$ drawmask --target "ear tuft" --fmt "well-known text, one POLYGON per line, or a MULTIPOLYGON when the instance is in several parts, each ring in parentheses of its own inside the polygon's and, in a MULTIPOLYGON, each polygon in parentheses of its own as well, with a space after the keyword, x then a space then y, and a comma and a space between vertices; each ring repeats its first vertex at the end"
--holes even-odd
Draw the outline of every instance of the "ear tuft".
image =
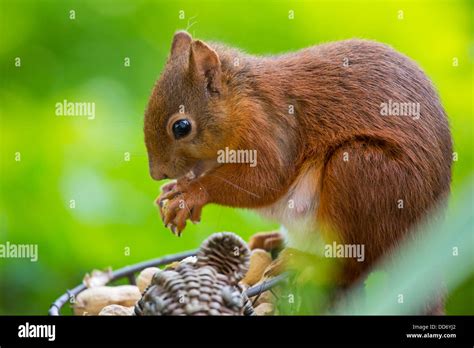
POLYGON ((176 56, 185 52, 187 52, 191 45, 192 39, 191 35, 185 31, 179 31, 174 34, 171 50, 171 56, 176 56))

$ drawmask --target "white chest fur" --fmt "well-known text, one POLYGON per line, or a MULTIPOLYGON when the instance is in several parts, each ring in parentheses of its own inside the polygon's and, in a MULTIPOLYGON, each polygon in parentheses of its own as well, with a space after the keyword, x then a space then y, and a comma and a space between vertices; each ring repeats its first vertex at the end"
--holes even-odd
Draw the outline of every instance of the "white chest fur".
POLYGON ((303 171, 292 184, 286 195, 281 198, 276 202, 266 207, 255 210, 264 217, 272 220, 277 221, 283 225, 282 231, 286 234, 287 246, 303 250, 310 251, 315 242, 319 239, 319 234, 317 233, 316 218, 317 211, 319 204, 321 173, 320 168, 310 168, 303 171))

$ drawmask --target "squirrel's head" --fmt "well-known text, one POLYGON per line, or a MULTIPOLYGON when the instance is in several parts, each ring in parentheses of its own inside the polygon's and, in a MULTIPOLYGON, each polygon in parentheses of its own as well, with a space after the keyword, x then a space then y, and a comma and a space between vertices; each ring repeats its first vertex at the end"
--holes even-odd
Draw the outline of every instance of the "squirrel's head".
POLYGON ((151 176, 157 180, 180 177, 191 171, 197 176, 217 165, 217 154, 218 150, 232 145, 232 120, 229 119, 226 105, 229 105, 227 83, 222 70, 221 61, 215 50, 205 43, 199 40, 194 40, 187 32, 177 32, 174 36, 170 54, 164 69, 153 90, 145 115, 144 131, 149 160, 151 176))

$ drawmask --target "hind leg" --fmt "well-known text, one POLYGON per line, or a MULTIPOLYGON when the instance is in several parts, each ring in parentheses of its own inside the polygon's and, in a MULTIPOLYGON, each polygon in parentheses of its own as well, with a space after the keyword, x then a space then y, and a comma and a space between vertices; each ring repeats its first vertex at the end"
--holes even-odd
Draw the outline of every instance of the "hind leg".
POLYGON ((343 264, 338 282, 342 288, 346 288, 361 279, 378 258, 387 254, 404 236, 426 211, 430 202, 427 196, 429 189, 423 177, 408 161, 398 158, 384 146, 358 140, 337 149, 327 161, 324 170, 318 214, 318 220, 321 225, 323 235, 327 243, 336 242, 343 245, 358 245, 364 248, 363 262, 350 257, 341 260, 343 264))
POLYGON ((263 249, 267 251, 271 251, 275 249, 281 249, 284 244, 284 237, 280 231, 276 230, 277 231, 265 232, 260 232, 255 234, 251 236, 249 240, 248 245, 251 250, 256 249, 263 249))

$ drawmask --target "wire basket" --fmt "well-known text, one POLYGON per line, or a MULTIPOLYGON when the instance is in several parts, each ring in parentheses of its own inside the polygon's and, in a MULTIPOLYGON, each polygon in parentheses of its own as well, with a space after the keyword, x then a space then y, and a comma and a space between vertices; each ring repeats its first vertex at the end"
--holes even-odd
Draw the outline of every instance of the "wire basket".
MULTIPOLYGON (((173 262, 180 261, 191 256, 195 256, 198 250, 197 249, 171 255, 164 256, 121 268, 111 273, 110 281, 107 284, 126 278, 128 279, 129 284, 136 285, 136 279, 135 274, 149 267, 157 267, 169 264, 173 262)), ((72 289, 67 291, 51 304, 48 313, 51 316, 57 316, 61 315, 61 310, 72 298, 76 298, 76 296, 87 288, 84 284, 80 284, 72 289)), ((271 289, 282 281, 287 278, 287 274, 282 274, 249 288, 245 292, 249 298, 257 296, 266 291, 271 289)))

